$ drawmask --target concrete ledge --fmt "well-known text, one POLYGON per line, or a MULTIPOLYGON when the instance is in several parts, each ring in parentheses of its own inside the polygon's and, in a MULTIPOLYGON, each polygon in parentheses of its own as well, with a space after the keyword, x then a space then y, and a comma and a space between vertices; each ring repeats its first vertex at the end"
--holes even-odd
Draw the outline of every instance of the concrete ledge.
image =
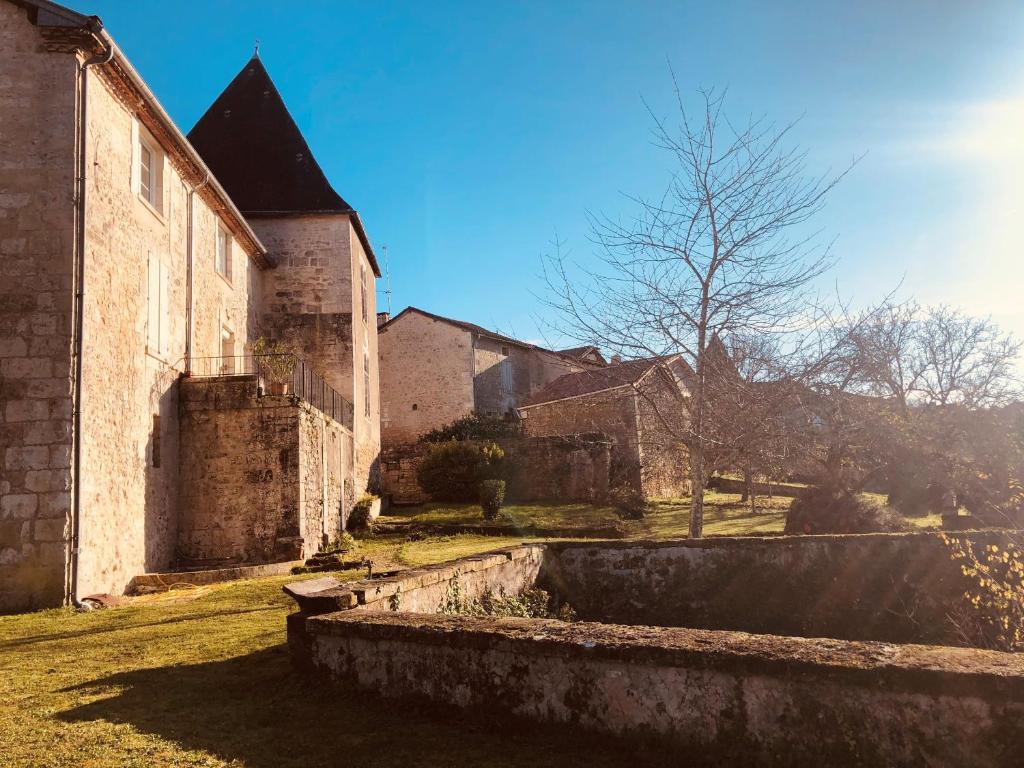
POLYGON ((516 619, 498 619, 378 612, 344 612, 306 618, 309 658, 314 669, 348 685, 373 689, 386 696, 415 697, 462 706, 496 708, 539 720, 561 723, 686 749, 685 764, 765 766, 846 765, 1015 766, 1024 737, 1024 656, 977 650, 768 636, 733 632, 516 619))
POLYGON ((393 603, 407 609, 429 612, 436 611, 452 580, 457 579, 464 594, 469 597, 478 597, 488 588, 496 592, 501 588, 517 593, 534 584, 539 575, 544 555, 544 546, 527 544, 500 549, 434 565, 405 570, 390 576, 343 583, 331 577, 286 585, 283 590, 296 601, 304 614, 313 615, 358 607, 363 609, 388 608, 393 603))
POLYGON ((167 590, 179 586, 197 586, 227 581, 290 574, 292 568, 304 562, 300 560, 275 563, 239 566, 215 569, 154 573, 144 574, 133 577, 125 591, 128 595, 167 590))

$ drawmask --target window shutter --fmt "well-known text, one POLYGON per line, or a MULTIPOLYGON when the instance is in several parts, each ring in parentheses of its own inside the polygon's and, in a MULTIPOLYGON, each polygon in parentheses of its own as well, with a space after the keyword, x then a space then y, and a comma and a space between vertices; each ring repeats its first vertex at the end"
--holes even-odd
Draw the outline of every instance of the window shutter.
POLYGON ((137 118, 133 117, 131 124, 131 151, 130 180, 132 193, 136 195, 140 194, 140 168, 141 164, 140 151, 140 139, 139 124, 137 118))
POLYGON ((147 347, 152 351, 157 351, 159 347, 160 331, 160 263, 151 253, 148 258, 148 286, 147 303, 148 307, 147 330, 147 347))

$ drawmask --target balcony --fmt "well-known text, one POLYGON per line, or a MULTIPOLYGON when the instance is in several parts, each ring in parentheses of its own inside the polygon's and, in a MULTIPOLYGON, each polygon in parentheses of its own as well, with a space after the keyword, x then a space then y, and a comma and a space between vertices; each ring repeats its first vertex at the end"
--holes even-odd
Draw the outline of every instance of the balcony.
POLYGON ((291 395, 306 402, 351 431, 353 427, 354 417, 354 406, 324 380, 307 361, 290 354, 273 354, 255 355, 245 355, 193 358, 191 378, 210 378, 232 376, 255 378, 261 395, 291 395))

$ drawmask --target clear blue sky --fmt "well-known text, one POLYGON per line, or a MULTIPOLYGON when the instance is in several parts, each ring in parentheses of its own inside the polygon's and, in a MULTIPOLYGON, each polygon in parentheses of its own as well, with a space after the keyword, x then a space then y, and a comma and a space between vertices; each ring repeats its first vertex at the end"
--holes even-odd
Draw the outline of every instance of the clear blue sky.
POLYGON ((629 213, 623 194, 656 195, 665 181, 669 160, 651 145, 644 97, 659 114, 669 115, 672 104, 667 59, 688 93, 700 86, 729 86, 729 114, 763 113, 782 122, 804 115, 797 133, 815 168, 841 167, 855 155, 868 154, 834 195, 819 223, 835 242, 840 264, 831 277, 855 301, 869 301, 903 280, 903 294, 991 315, 1006 328, 1024 336, 1024 14, 1024 2, 946 0, 609 2, 284 2, 205 0, 64 0, 80 11, 97 14, 185 132, 249 58, 258 37, 263 60, 334 188, 360 212, 377 249, 389 248, 394 311, 411 304, 539 341, 539 259, 557 232, 581 262, 589 257, 585 212, 629 213))

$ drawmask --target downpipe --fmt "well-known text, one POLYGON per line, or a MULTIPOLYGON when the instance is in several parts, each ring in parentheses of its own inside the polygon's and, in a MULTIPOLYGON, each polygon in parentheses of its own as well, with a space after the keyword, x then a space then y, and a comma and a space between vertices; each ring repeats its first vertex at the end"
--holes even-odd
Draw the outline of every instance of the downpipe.
MULTIPOLYGON (((79 99, 77 135, 77 171, 75 205, 75 263, 74 268, 75 300, 72 351, 74 359, 74 381, 72 427, 72 501, 70 515, 71 535, 67 546, 66 567, 64 606, 84 607, 78 597, 79 563, 81 520, 81 435, 83 391, 83 341, 85 290, 86 200, 87 145, 88 129, 87 119, 88 67, 110 63, 114 55, 114 47, 106 43, 106 50, 83 61, 78 69, 79 99)), ((102 27, 99 20, 94 17, 90 22, 90 30, 98 40, 102 27)))

